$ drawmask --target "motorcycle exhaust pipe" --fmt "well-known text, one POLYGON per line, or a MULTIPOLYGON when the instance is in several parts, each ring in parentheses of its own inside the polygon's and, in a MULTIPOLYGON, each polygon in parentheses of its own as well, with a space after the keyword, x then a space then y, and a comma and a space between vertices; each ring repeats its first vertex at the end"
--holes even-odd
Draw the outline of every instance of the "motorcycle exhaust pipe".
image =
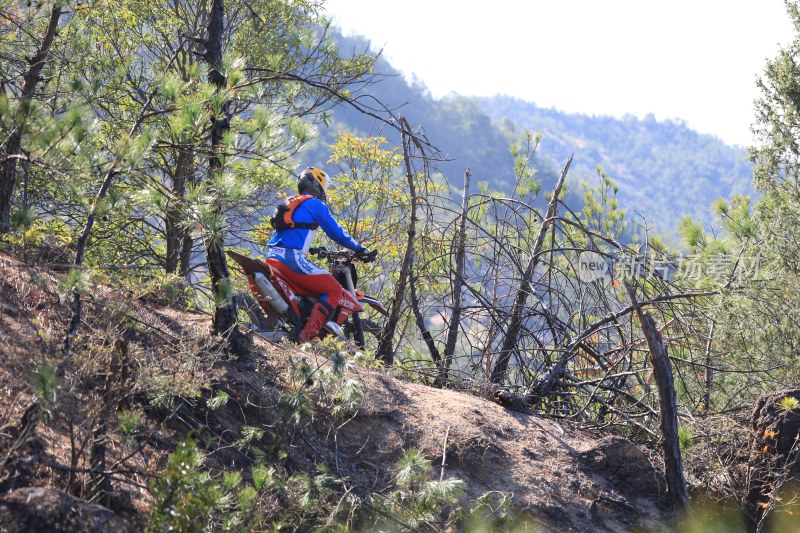
POLYGON ((258 272, 253 274, 253 280, 256 285, 264 297, 268 302, 272 308, 276 310, 280 314, 284 314, 288 309, 288 304, 281 296, 276 289, 262 273, 258 272))

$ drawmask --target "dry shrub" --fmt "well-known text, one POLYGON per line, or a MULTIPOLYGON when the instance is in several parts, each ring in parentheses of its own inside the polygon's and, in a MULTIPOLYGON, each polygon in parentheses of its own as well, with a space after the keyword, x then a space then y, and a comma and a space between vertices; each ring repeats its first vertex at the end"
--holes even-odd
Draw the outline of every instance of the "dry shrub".
POLYGON ((736 502, 741 500, 747 490, 746 467, 748 448, 749 430, 745 424, 731 417, 723 415, 713 415, 684 425, 692 435, 688 446, 682 448, 687 481, 693 493, 702 495, 711 500, 736 502))

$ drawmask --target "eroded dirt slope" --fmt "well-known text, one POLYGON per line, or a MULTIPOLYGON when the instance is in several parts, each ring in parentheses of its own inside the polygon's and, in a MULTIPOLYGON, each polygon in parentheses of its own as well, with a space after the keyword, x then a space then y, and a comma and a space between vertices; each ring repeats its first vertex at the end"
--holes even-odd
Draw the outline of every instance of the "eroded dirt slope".
POLYGON ((440 471, 444 456, 444 477, 454 476, 467 481, 469 497, 474 498, 488 491, 512 493, 516 504, 528 509, 531 515, 554 531, 608 531, 657 530, 663 525, 658 495, 664 484, 643 449, 621 438, 578 430, 554 420, 512 411, 479 397, 400 381, 374 373, 361 372, 360 376, 368 392, 366 401, 358 415, 339 430, 337 437, 340 469, 364 486, 378 488, 390 481, 387 467, 398 457, 398 450, 413 447, 423 450, 440 471))

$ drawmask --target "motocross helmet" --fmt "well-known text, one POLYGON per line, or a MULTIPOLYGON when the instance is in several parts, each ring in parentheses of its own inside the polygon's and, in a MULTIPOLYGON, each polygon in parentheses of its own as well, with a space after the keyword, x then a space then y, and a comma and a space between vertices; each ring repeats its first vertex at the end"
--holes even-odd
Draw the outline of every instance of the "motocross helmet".
POLYGON ((313 167, 308 167, 300 173, 298 181, 298 192, 301 194, 309 194, 327 203, 326 191, 335 189, 325 172, 320 169, 313 167))

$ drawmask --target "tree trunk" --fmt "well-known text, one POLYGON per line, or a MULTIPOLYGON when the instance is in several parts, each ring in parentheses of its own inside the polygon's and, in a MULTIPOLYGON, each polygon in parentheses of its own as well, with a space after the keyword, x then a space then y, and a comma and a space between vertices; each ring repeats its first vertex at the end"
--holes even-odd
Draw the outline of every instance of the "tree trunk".
POLYGON ((684 476, 678 433, 677 398, 671 366, 666 347, 651 315, 642 308, 636 299, 635 292, 629 284, 625 282, 626 288, 630 296, 648 345, 654 378, 658 389, 660 412, 660 427, 664 457, 668 496, 674 510, 681 512, 689 512, 689 497, 684 476))
POLYGON ((442 386, 447 382, 450 368, 455 350, 460 325, 463 302, 462 293, 465 264, 466 229, 468 220, 469 194, 471 171, 467 169, 464 175, 464 190, 462 200, 462 209, 458 234, 454 242, 455 270, 452 288, 452 307, 444 351, 444 357, 440 367, 439 375, 437 379, 442 386))
MULTIPOLYGON (((116 165, 119 158, 115 158, 105 176, 97 193, 92 205, 82 232, 76 244, 76 253, 72 268, 79 273, 82 269, 84 256, 93 225, 95 221, 99 204, 105 197, 113 179, 117 174, 116 165)), ((72 315, 65 341, 64 350, 65 357, 70 354, 73 342, 77 334, 82 318, 82 302, 80 289, 76 287, 72 292, 72 298, 71 307, 72 315)))
POLYGON ((491 379, 492 383, 501 384, 505 380, 507 369, 511 354, 517 345, 519 334, 522 328, 522 316, 530 289, 530 283, 534 274, 549 226, 553 223, 557 213, 558 199, 574 154, 570 154, 564 166, 549 203, 543 220, 529 261, 523 274, 512 309, 510 321, 500 350, 499 359, 492 370, 491 379))
POLYGON ((179 258, 178 274, 184 278, 188 278, 191 266, 191 257, 195 242, 190 230, 187 230, 184 235, 179 258))
MULTIPOLYGON (((76 251, 72 269, 80 272, 83 266, 84 255, 97 214, 100 203, 106 196, 113 179, 118 173, 117 167, 124 156, 122 149, 114 157, 105 175, 88 214, 84 228, 76 244, 76 251)), ((59 367, 59 373, 63 370, 66 358, 70 354, 73 342, 77 334, 82 318, 82 307, 81 294, 79 288, 73 288, 71 305, 72 315, 67 332, 63 351, 65 359, 59 367)), ((128 132, 127 139, 131 139, 136 134, 155 95, 153 91, 143 106, 136 120, 128 132)))
POLYGON ((172 182, 172 196, 169 200, 169 206, 165 215, 165 237, 166 245, 165 272, 171 274, 178 272, 181 265, 181 256, 187 232, 184 222, 184 211, 180 205, 185 200, 186 186, 194 172, 194 151, 190 149, 180 149, 176 161, 175 173, 172 182))
MULTIPOLYGON (((416 324, 422 335, 422 337, 427 346, 432 359, 435 365, 439 367, 441 363, 441 357, 432 335, 425 324, 425 320, 420 308, 419 300, 416 289, 416 278, 412 271, 409 276, 409 285, 411 304, 412 310, 415 316, 416 324)), ((437 376, 434 382, 435 387, 443 384, 437 376)))
POLYGON ((35 55, 29 59, 29 68, 23 78, 23 83, 20 95, 21 105, 20 110, 11 127, 11 133, 7 141, 0 167, 0 234, 7 233, 11 230, 10 219, 12 202, 17 179, 17 160, 21 153, 21 146, 24 124, 28 117, 30 107, 25 104, 32 100, 37 85, 40 80, 40 75, 52 45, 62 12, 62 5, 56 1, 53 6, 48 24, 40 46, 35 55))
POLYGON ((122 398, 124 382, 120 378, 122 362, 127 360, 128 341, 122 338, 118 338, 110 355, 109 363, 105 377, 104 386, 97 423, 93 431, 90 452, 90 462, 91 468, 89 490, 89 500, 107 506, 109 506, 112 486, 110 479, 106 473, 106 453, 109 427, 112 412, 122 398))
POLYGON ((712 319, 710 330, 705 349, 705 371, 704 388, 702 400, 704 413, 709 413, 711 406, 711 390, 713 383, 713 370, 711 366, 711 354, 714 336, 715 334, 716 321, 712 319))
POLYGON ((381 333, 377 353, 378 357, 388 364, 392 364, 391 348, 396 328, 399 321, 407 282, 413 258, 413 246, 416 234, 415 226, 417 217, 416 204, 416 193, 413 173, 410 160, 410 137, 412 133, 408 122, 401 118, 404 158, 409 190, 411 208, 407 242, 405 253, 400 267, 400 271, 389 316, 381 333))
MULTIPOLYGON (((233 298, 224 298, 225 286, 230 287, 230 277, 224 247, 224 235, 210 235, 207 231, 205 237, 206 256, 212 290, 215 300, 215 309, 213 317, 212 328, 215 333, 224 337, 233 345, 238 344, 237 315, 237 306, 233 298)), ((213 84, 218 92, 224 91, 227 81, 222 71, 222 35, 224 27, 224 0, 213 0, 209 16, 208 35, 205 58, 209 68, 208 76, 209 82, 213 84)), ((209 177, 220 174, 223 170, 222 154, 224 150, 223 138, 230 128, 229 103, 223 105, 221 115, 213 117, 210 135, 209 177)), ((223 216, 219 198, 215 197, 213 209, 216 215, 223 216)))
POLYGON ((9 157, 20 153, 21 143, 21 125, 18 125, 9 138, 6 147, 6 158, 2 166, 2 170, 0 174, 0 234, 11 232, 11 208, 13 200, 13 195, 16 183, 17 167, 17 159, 9 157))

